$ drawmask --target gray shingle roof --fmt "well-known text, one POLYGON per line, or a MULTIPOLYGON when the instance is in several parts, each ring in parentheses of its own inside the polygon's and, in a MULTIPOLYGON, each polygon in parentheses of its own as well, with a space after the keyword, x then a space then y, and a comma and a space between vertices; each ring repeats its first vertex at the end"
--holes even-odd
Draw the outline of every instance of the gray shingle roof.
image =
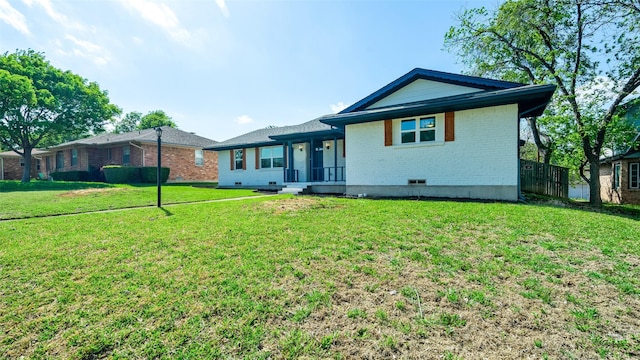
MULTIPOLYGON (((87 138, 77 140, 61 144, 50 148, 53 149, 78 145, 93 146, 98 146, 119 143, 126 143, 131 141, 151 143, 156 143, 157 139, 155 129, 146 129, 142 130, 119 134, 107 133, 87 138)), ((217 143, 216 141, 196 135, 196 134, 165 126, 161 127, 163 131, 161 140, 163 144, 172 145, 177 145, 193 147, 206 147, 211 146, 217 143)))
MULTIPOLYGON (((9 158, 15 157, 17 158, 22 157, 15 152, 11 150, 3 152, 0 153, 0 157, 9 158)), ((50 152, 46 150, 40 149, 33 149, 32 152, 32 156, 36 156, 40 155, 49 154, 50 152)), ((22 151, 22 148, 17 150, 22 151)))
POLYGON ((284 135, 294 134, 299 135, 302 140, 305 136, 305 134, 309 134, 326 131, 331 131, 335 129, 331 126, 320 122, 325 116, 297 125, 277 127, 270 127, 256 130, 218 143, 204 149, 209 150, 224 150, 243 147, 263 146, 273 144, 278 144, 283 142, 274 140, 272 137, 276 137, 284 135))

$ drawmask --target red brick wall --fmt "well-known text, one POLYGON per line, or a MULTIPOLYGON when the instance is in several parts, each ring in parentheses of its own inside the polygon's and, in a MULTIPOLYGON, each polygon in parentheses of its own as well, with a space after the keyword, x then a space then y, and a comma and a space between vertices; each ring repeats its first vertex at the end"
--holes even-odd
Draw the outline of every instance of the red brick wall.
POLYGON ((639 161, 637 159, 631 160, 627 159, 623 159, 610 164, 602 164, 600 170, 601 194, 602 200, 607 202, 631 204, 640 204, 640 189, 629 189, 629 164, 639 161), (616 189, 612 189, 613 181, 613 168, 616 163, 621 163, 620 180, 620 188, 616 189))
MULTIPOLYGON (((218 156, 217 152, 207 151, 203 151, 204 161, 204 166, 195 166, 195 148, 177 147, 162 145, 162 166, 170 168, 169 181, 218 181, 218 156)), ((143 145, 145 152, 145 166, 157 166, 157 145, 143 145)))
MULTIPOLYGON (((6 157, 2 159, 3 163, 3 170, 4 180, 21 180, 23 172, 23 166, 20 165, 21 161, 21 157, 6 157)), ((35 179, 38 175, 38 161, 36 158, 32 157, 30 176, 35 179)), ((40 168, 43 169, 44 167, 44 157, 40 164, 40 168)))

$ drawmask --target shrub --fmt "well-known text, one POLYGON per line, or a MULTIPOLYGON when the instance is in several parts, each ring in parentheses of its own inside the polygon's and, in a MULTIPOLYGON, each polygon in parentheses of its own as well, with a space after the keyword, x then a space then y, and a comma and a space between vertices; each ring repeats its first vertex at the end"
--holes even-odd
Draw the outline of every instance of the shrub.
MULTIPOLYGON (((105 166, 103 169, 105 181, 108 183, 157 183, 157 167, 144 167, 122 166, 105 166)), ((165 167, 161 168, 161 179, 164 184, 169 176, 170 169, 165 167)))
MULTIPOLYGON (((157 167, 140 167, 140 176, 141 182, 146 183, 157 183, 157 167)), ((168 180, 170 169, 162 166, 161 171, 161 178, 163 184, 168 180)))
POLYGON ((104 176, 107 183, 134 183, 139 182, 139 172, 138 167, 118 166, 104 166, 103 169, 104 176))
POLYGON ((83 182, 89 181, 89 171, 67 171, 65 172, 54 172, 49 175, 56 181, 85 181, 83 182))

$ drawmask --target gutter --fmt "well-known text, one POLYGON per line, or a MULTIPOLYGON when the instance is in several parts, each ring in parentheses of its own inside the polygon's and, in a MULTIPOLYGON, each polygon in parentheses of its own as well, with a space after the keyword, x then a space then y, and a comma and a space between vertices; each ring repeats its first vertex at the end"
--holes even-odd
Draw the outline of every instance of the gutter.
POLYGON ((135 147, 141 150, 142 152, 142 165, 144 168, 145 164, 145 149, 142 147, 138 145, 137 145, 130 141, 129 144, 130 145, 135 147))

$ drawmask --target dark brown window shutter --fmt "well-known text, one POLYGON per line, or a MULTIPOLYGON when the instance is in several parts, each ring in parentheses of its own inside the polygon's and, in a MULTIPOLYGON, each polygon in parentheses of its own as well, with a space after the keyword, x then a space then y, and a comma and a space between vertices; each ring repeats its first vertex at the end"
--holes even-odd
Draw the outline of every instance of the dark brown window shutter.
POLYGON ((259 147, 255 147, 255 169, 259 169, 260 167, 260 162, 259 147))
POLYGON ((246 170, 246 157, 247 149, 242 149, 242 169, 245 170, 246 170))
POLYGON ((446 112, 445 115, 445 141, 454 141, 455 137, 455 119, 454 112, 446 112))
POLYGON ((230 170, 234 170, 235 160, 235 152, 232 148, 232 150, 230 150, 230 170))
POLYGON ((384 123, 384 145, 386 146, 390 146, 393 144, 392 125, 392 120, 385 120, 384 123))

